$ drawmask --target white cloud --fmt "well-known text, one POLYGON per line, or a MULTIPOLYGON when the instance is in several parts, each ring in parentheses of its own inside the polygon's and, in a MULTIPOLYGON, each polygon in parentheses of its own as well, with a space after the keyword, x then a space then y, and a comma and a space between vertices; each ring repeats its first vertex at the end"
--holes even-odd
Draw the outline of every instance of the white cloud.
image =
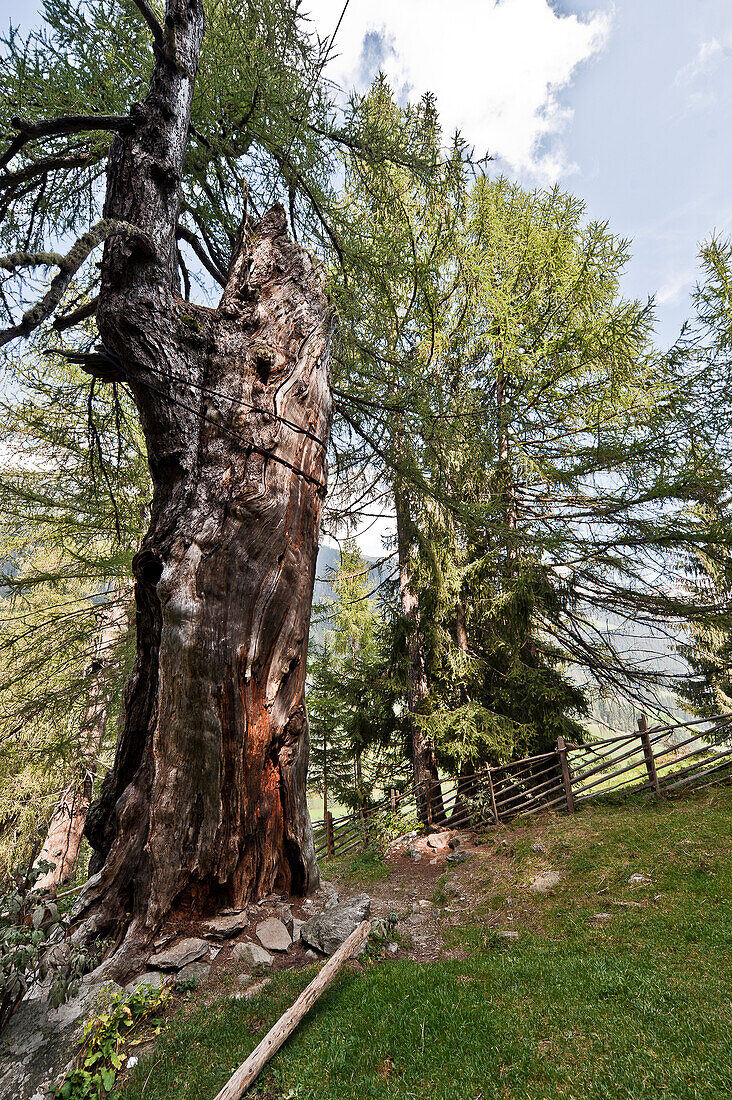
POLYGON ((662 306, 679 304, 681 300, 686 298, 697 274, 695 269, 672 273, 666 277, 655 296, 656 303, 662 306))
MULTIPOLYGON (((380 67, 398 92, 414 98, 429 90, 435 93, 447 135, 459 128, 479 156, 489 152, 499 157, 515 172, 550 182, 568 170, 560 136, 572 114, 561 102, 561 93, 571 82, 579 65, 603 48, 610 32, 610 14, 597 11, 584 18, 558 14, 547 0, 394 0, 350 0, 333 52, 340 55, 328 66, 330 77, 346 88, 363 88, 380 67)), ((343 7, 342 0, 309 0, 309 9, 321 38, 331 35, 343 7)))
POLYGON ((695 82, 701 77, 708 75, 720 62, 731 54, 732 50, 729 40, 725 44, 717 38, 712 38, 711 40, 700 43, 692 60, 678 70, 673 83, 678 87, 686 86, 695 82))

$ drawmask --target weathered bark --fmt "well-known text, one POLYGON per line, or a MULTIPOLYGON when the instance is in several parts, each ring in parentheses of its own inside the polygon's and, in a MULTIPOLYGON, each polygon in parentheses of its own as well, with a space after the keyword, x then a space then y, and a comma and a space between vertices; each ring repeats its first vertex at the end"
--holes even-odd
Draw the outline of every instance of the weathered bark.
POLYGON ((116 139, 110 155, 106 214, 136 223, 155 245, 154 260, 115 240, 106 246, 97 319, 104 345, 121 365, 140 412, 153 483, 151 523, 135 562, 138 643, 136 663, 126 692, 125 721, 114 763, 86 823, 100 873, 88 886, 82 908, 89 928, 127 930, 127 948, 146 942, 171 910, 200 914, 274 891, 307 892, 318 880, 305 788, 309 743, 304 701, 306 652, 331 408, 327 301, 309 255, 287 239, 284 211, 276 206, 243 240, 217 310, 193 306, 174 295, 175 229, 193 82, 203 27, 201 0, 168 0, 168 52, 160 51, 136 133, 116 139))
POLYGON ((94 643, 94 652, 89 669, 89 693, 80 724, 80 758, 75 768, 76 776, 62 794, 54 810, 46 837, 36 862, 53 864, 52 869, 41 875, 35 886, 41 890, 55 890, 70 880, 77 862, 87 814, 92 798, 98 758, 104 735, 111 696, 110 674, 118 658, 116 647, 129 627, 128 614, 128 601, 120 596, 104 608, 100 618, 100 627, 94 643))
POLYGON ((395 485, 395 503, 401 612, 407 626, 407 697, 410 744, 414 783, 417 793, 417 807, 420 818, 425 825, 445 823, 445 813, 434 751, 417 718, 428 694, 423 635, 420 626, 419 599, 411 580, 410 560, 411 556, 411 541, 409 537, 409 520, 408 501, 402 485, 395 485))

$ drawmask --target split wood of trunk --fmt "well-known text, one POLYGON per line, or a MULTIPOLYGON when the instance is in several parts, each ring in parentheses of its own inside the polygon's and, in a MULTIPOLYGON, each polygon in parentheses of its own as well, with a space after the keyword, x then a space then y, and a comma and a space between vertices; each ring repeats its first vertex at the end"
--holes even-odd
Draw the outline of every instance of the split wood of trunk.
POLYGON ((371 921, 364 921, 354 930, 292 1005, 277 1022, 217 1095, 215 1100, 237 1100, 245 1094, 263 1069, 292 1033, 315 1002, 330 985, 344 964, 366 940, 371 930, 371 921))

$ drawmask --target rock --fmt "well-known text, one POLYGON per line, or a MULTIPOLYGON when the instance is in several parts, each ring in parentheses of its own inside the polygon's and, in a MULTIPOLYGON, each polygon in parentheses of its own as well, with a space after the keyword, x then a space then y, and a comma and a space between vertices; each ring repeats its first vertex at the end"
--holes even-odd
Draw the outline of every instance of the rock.
POLYGON ((264 948, 252 942, 245 942, 236 944, 232 953, 232 958, 252 968, 259 966, 271 966, 273 963, 273 958, 264 948))
POLYGON ((205 935, 208 937, 221 940, 236 936, 248 926, 249 920, 245 911, 241 911, 227 915, 223 915, 213 920, 209 921, 204 925, 205 935))
POLYGON ((634 873, 629 876, 628 883, 630 885, 640 885, 650 883, 651 881, 650 877, 640 873, 634 873))
POLYGON ((294 943, 299 941, 301 937, 301 930, 306 922, 297 918, 293 918, 291 933, 293 942, 294 943))
POLYGON ((292 910, 289 904, 283 903, 276 907, 275 915, 282 923, 290 934, 292 937, 294 919, 292 910))
POLYGON ((263 947, 270 951, 287 951, 292 943, 291 937, 283 922, 272 916, 256 926, 256 935, 263 947))
POLYGON ((396 954, 398 950, 398 944, 394 942, 388 942, 386 946, 388 951, 392 954, 396 954))
POLYGON ((443 850, 447 848, 450 842, 452 834, 448 831, 442 831, 444 832, 434 833, 427 837, 427 845, 434 850, 443 850))
POLYGON ((519 938, 519 934, 517 931, 509 930, 497 930, 496 935, 504 939, 509 940, 516 940, 519 938))
POLYGON ((420 862, 422 859, 422 855, 416 848, 412 847, 409 850, 409 855, 413 862, 420 862))
POLYGON ((592 915, 587 919, 590 921, 596 921, 600 922, 612 919, 611 918, 611 914, 607 912, 599 912, 592 915))
POLYGON ((371 905, 370 898, 364 893, 354 898, 344 901, 320 914, 315 916, 305 923, 301 930, 301 939, 307 944, 328 955, 332 955, 362 921, 369 917, 371 905))
POLYGON ((176 983, 187 982, 192 982, 199 984, 204 981, 209 977, 211 970, 211 965, 204 962, 194 962, 187 965, 180 970, 176 977, 176 983))
POLYGON ((78 994, 56 1010, 52 1010, 45 999, 45 991, 36 990, 22 1002, 0 1037, 0 1100, 40 1100, 72 1063, 78 1052, 78 1046, 86 1019, 98 1010, 111 994, 122 990, 115 982, 107 982, 82 985, 78 994))
POLYGON ((447 862, 456 863, 461 863, 471 858, 468 852, 462 850, 458 850, 450 853, 446 858, 447 862))
POLYGON ((460 846, 461 842, 460 838, 457 836, 452 836, 449 841, 448 844, 449 847, 454 850, 460 846))
POLYGON ((204 939, 192 938, 185 938, 167 949, 152 956, 149 960, 149 965, 155 969, 168 970, 180 970, 185 966, 209 954, 209 945, 204 939))
POLYGON ((251 975, 247 973, 243 973, 238 976, 237 980, 239 984, 243 985, 247 985, 251 983, 252 979, 251 975))
POLYGON ((319 956, 316 952, 311 949, 305 950, 305 957, 311 960, 317 960, 319 956))
POLYGON ((531 879, 530 887, 533 892, 542 894, 546 894, 550 892, 558 885, 562 878, 562 876, 559 872, 550 870, 535 876, 531 879))
POLYGON ((125 989, 130 992, 133 992, 143 985, 158 989, 162 987, 169 979, 161 971, 155 970, 148 970, 141 974, 126 985, 125 989))
POLYGON ((536 853, 547 854, 548 850, 544 844, 537 842, 531 846, 531 850, 536 853))

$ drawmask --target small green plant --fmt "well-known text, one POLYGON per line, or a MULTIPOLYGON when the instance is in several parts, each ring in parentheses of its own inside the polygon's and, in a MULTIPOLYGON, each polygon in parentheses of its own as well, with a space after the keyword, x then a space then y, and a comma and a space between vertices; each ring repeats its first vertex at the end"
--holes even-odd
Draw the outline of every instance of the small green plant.
POLYGON ((446 906, 454 892, 451 887, 447 887, 447 875, 443 874, 439 879, 437 885, 431 895, 430 899, 435 906, 442 908, 446 906))
POLYGON ((126 1047, 135 1043, 132 1037, 135 1031, 144 1022, 158 1034, 162 1024, 162 1019, 151 1017, 151 1013, 163 1007, 170 998, 170 991, 142 984, 131 995, 122 990, 110 996, 105 1006, 87 1022, 81 1042, 81 1048, 73 1068, 66 1076, 63 1082, 52 1091, 56 1100, 100 1100, 111 1091, 118 1073, 127 1060, 126 1047))
POLYGON ((0 897, 0 1032, 4 1028, 31 984, 50 976, 48 999, 54 1009, 77 992, 82 976, 98 962, 103 945, 80 947, 63 939, 64 915, 52 897, 35 888, 39 878, 54 866, 40 860, 29 872, 16 872, 0 897))

